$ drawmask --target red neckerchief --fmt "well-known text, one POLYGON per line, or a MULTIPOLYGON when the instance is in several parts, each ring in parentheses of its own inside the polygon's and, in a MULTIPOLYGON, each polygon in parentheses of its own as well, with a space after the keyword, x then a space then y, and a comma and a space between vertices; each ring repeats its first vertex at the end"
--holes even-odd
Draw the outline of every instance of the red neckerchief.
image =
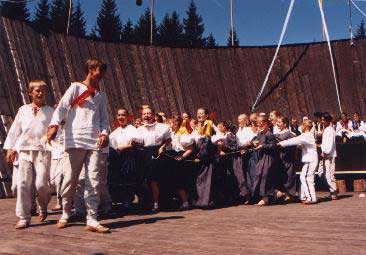
POLYGON ((81 106, 85 103, 87 98, 90 96, 94 97, 96 91, 99 91, 99 87, 87 86, 87 90, 85 91, 73 100, 70 106, 73 107, 76 105, 81 106))
POLYGON ((32 112, 34 116, 36 116, 38 111, 40 110, 40 107, 36 106, 33 105, 32 108, 32 112))
POLYGON ((37 104, 31 103, 32 111, 33 115, 36 116, 37 114, 44 105, 40 106, 35 105, 37 104))

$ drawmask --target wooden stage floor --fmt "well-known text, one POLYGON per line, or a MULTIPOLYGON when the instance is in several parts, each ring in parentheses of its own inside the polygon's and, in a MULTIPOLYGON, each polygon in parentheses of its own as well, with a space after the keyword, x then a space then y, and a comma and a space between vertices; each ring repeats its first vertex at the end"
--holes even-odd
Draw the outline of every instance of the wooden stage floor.
MULTIPOLYGON (((137 254, 182 254, 322 254, 366 254, 366 198, 359 198, 357 193, 350 193, 337 201, 324 201, 314 206, 304 206, 300 204, 294 204, 279 206, 258 207, 254 206, 238 206, 208 211, 204 210, 193 210, 185 212, 163 212, 153 215, 130 215, 101 221, 113 229, 111 234, 98 234, 86 232, 82 223, 76 223, 71 227, 61 230, 56 229, 55 223, 60 214, 50 214, 47 223, 39 224, 34 217, 31 227, 25 230, 16 230, 12 227, 16 221, 14 214, 15 199, 0 200, 0 254, 137 254)), ((326 193, 319 194, 324 197, 326 193)))

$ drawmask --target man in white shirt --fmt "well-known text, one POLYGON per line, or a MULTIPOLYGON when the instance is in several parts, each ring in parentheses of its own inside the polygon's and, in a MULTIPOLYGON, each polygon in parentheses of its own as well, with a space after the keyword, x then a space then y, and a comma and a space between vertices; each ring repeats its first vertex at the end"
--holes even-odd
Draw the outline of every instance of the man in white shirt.
POLYGON ((45 104, 46 82, 38 80, 29 82, 29 94, 32 99, 32 103, 21 106, 9 131, 3 148, 7 151, 7 162, 13 162, 19 153, 18 157, 19 163, 19 168, 17 172, 17 193, 16 214, 20 221, 15 226, 16 229, 23 229, 29 226, 31 218, 32 194, 32 186, 34 182, 38 196, 37 198, 40 209, 39 221, 44 222, 47 216, 47 208, 50 197, 49 176, 49 171, 51 156, 50 152, 46 148, 46 140, 44 136, 46 132, 53 113, 53 108, 45 104), (35 181, 32 179, 35 175, 35 181))
POLYGON ((64 131, 65 150, 64 165, 64 178, 61 190, 61 194, 63 207, 63 213, 57 224, 57 228, 65 228, 68 224, 69 219, 71 215, 72 203, 81 170, 85 164, 85 176, 86 180, 85 187, 87 195, 85 199, 87 210, 87 221, 86 230, 99 233, 106 233, 110 232, 109 228, 102 226, 97 220, 97 215, 99 203, 100 161, 100 150, 108 145, 108 133, 109 125, 107 103, 107 95, 99 89, 99 83, 106 71, 106 64, 97 59, 89 59, 86 63, 86 70, 87 78, 82 82, 75 82, 69 87, 60 101, 51 121, 47 137, 49 141, 53 140, 57 133, 58 128, 62 121, 65 120, 64 131))
POLYGON ((338 199, 337 195, 337 191, 335 175, 335 160, 337 155, 336 148, 335 135, 336 137, 335 131, 331 125, 332 120, 332 116, 329 114, 325 114, 322 118, 322 124, 324 128, 321 147, 321 159, 319 163, 318 176, 322 176, 325 171, 326 182, 329 188, 331 194, 331 198, 334 200, 338 199))

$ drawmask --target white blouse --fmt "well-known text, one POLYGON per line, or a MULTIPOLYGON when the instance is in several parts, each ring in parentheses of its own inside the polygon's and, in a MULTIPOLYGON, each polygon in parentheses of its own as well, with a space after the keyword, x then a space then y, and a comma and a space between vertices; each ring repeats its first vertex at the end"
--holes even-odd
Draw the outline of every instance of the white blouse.
POLYGON ((194 143, 194 139, 191 135, 187 134, 185 134, 179 135, 172 132, 171 133, 171 140, 172 138, 171 144, 171 148, 178 152, 187 150, 186 149, 186 148, 194 143))
POLYGON ((30 150, 37 151, 42 151, 47 150, 46 145, 46 135, 49 123, 50 123, 54 109, 51 107, 46 105, 40 108, 39 109, 35 116, 33 110, 33 104, 26 104, 19 108, 18 112, 5 140, 4 146, 4 150, 15 149, 18 151, 30 150))
POLYGON ((137 130, 134 126, 130 125, 125 126, 127 127, 119 127, 112 132, 109 137, 110 145, 112 148, 117 150, 118 146, 124 146, 128 145, 131 141, 134 141, 142 143, 143 142, 137 130))
POLYGON ((137 128, 137 130, 139 134, 139 136, 142 140, 145 147, 156 146, 160 145, 166 140, 170 138, 170 128, 168 125, 156 122, 152 124, 145 124, 137 128))
POLYGON ((242 127, 244 128, 239 128, 236 135, 237 137, 237 141, 239 146, 244 146, 248 145, 257 134, 254 132, 253 131, 251 127, 242 127))

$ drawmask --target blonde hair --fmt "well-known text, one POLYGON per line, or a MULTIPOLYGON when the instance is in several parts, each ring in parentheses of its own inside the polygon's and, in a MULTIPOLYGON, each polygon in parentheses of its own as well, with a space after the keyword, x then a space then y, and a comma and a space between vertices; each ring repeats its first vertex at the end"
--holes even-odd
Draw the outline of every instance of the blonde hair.
POLYGON ((42 80, 33 80, 29 82, 28 91, 28 93, 31 93, 35 87, 39 86, 46 87, 46 82, 42 80))
POLYGON ((313 122, 310 120, 305 120, 302 122, 302 126, 305 127, 309 128, 310 130, 313 126, 313 122))

